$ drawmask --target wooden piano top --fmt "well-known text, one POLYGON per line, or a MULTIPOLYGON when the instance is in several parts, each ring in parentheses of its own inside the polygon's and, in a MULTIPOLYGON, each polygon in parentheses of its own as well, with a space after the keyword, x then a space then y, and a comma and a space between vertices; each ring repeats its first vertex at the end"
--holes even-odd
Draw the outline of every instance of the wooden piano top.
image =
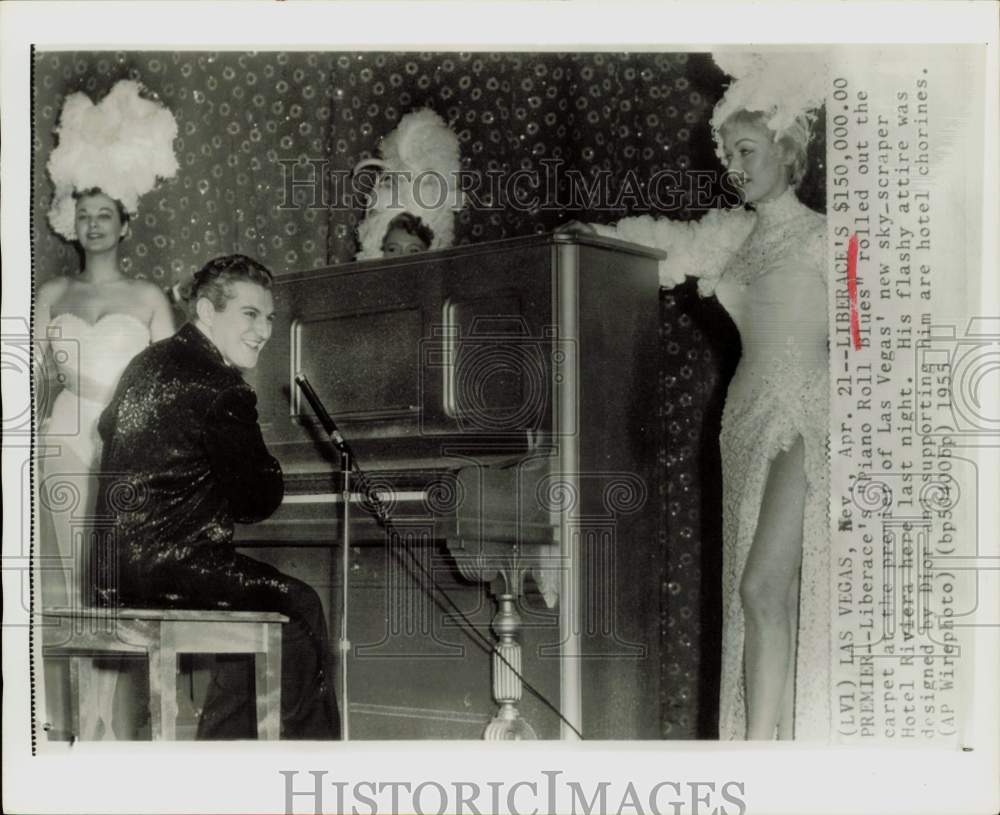
POLYGON ((499 254, 508 254, 539 247, 564 246, 586 246, 612 250, 618 253, 659 261, 666 258, 666 253, 661 250, 643 246, 616 239, 594 235, 579 235, 559 233, 545 233, 456 246, 448 249, 412 255, 344 263, 282 275, 277 282, 282 284, 334 275, 368 274, 375 269, 395 269, 415 264, 425 265, 430 261, 462 261, 499 254))

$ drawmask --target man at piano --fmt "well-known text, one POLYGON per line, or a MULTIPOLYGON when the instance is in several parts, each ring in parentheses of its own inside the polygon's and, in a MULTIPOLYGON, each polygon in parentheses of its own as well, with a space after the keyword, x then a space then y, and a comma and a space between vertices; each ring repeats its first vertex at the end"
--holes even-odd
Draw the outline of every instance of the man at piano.
MULTIPOLYGON (((113 532, 97 542, 98 574, 96 589, 98 603, 132 607, 274 611, 290 617, 282 632, 281 734, 284 739, 337 739, 339 719, 331 678, 326 624, 319 597, 310 586, 264 563, 237 553, 233 542, 234 524, 258 522, 272 514, 283 498, 282 470, 265 446, 257 420, 255 390, 243 379, 243 371, 254 368, 270 334, 274 312, 270 272, 257 261, 240 254, 210 260, 193 278, 186 297, 191 320, 172 337, 147 348, 130 363, 98 425, 104 446, 98 514, 112 523, 113 532)), ((241 657, 218 657, 198 727, 198 739, 253 738, 256 731, 250 665, 241 657)))

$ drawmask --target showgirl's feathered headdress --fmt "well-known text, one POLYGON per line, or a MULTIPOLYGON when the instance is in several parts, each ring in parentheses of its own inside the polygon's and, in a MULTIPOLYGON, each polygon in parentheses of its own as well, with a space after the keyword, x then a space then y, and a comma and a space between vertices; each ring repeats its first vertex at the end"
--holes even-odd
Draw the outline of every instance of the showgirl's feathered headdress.
POLYGON ((454 214, 461 209, 463 202, 458 186, 458 174, 461 168, 458 138, 439 115, 429 108, 405 114, 395 130, 383 139, 379 151, 382 159, 370 159, 357 163, 355 173, 372 166, 381 172, 365 216, 358 229, 360 248, 356 259, 382 258, 382 244, 391 221, 405 211, 419 218, 433 233, 432 249, 448 248, 454 242, 454 214))
POLYGON ((158 179, 172 178, 179 168, 172 146, 177 133, 177 124, 172 113, 160 103, 141 97, 142 86, 136 81, 122 80, 96 105, 83 92, 76 92, 66 98, 56 130, 59 142, 48 160, 48 171, 55 189, 48 217, 52 230, 68 240, 75 240, 75 213, 74 192, 97 188, 121 203, 132 216, 137 213, 139 197, 155 188, 158 179))
POLYGON ((714 109, 711 124, 719 158, 723 159, 721 127, 732 114, 740 110, 764 113, 767 117, 767 126, 779 136, 798 122, 811 125, 825 100, 827 87, 827 61, 822 53, 783 52, 752 53, 728 52, 713 53, 713 59, 719 67, 734 79, 714 109))

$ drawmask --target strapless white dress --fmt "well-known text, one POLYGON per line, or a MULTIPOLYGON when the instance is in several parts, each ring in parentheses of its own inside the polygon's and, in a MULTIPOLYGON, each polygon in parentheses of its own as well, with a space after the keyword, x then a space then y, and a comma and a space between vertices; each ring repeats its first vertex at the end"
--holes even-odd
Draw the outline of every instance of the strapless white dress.
POLYGON ((40 426, 38 452, 40 479, 39 494, 43 518, 40 539, 42 603, 47 607, 79 604, 82 581, 75 566, 74 548, 86 545, 96 497, 95 482, 100 463, 101 445, 97 425, 101 413, 110 400, 121 374, 134 356, 150 344, 149 327, 136 317, 122 313, 107 314, 93 324, 73 314, 62 313, 49 322, 49 337, 61 388, 52 407, 51 413, 40 426))

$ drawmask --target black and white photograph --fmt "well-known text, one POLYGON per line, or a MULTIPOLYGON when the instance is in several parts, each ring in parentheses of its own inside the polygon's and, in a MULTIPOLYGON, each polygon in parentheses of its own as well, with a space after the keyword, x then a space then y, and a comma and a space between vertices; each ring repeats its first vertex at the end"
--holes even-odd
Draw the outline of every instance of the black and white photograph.
MULTIPOLYGON (((985 812, 997 802, 997 658, 996 511, 1000 306, 996 294, 996 31, 971 35, 990 11, 960 2, 953 32, 916 27, 941 9, 918 3, 908 27, 865 44, 808 37, 712 36, 707 5, 679 36, 640 35, 644 18, 662 25, 681 4, 623 4, 624 21, 580 4, 207 3, 205 25, 245 14, 246 31, 192 32, 193 4, 148 4, 165 31, 135 34, 137 4, 12 4, 3 68, 4 422, 4 687, 4 750, 21 774, 13 811, 506 812, 985 812), (891 784, 915 783, 888 809, 875 770, 891 784), (477 8, 498 30, 460 35, 477 8), (50 32, 28 5, 67 12, 50 32), (74 41, 70 23, 85 8, 95 17, 74 41), (31 791, 41 777, 90 779, 31 791), (162 790, 151 797, 143 779, 158 766, 162 790), (122 32, 99 30, 121 8, 122 32), (912 766, 935 767, 920 787, 912 766)), ((754 25, 765 32, 789 6, 761 4, 754 25)), ((863 4, 815 4, 827 15, 863 4)))

